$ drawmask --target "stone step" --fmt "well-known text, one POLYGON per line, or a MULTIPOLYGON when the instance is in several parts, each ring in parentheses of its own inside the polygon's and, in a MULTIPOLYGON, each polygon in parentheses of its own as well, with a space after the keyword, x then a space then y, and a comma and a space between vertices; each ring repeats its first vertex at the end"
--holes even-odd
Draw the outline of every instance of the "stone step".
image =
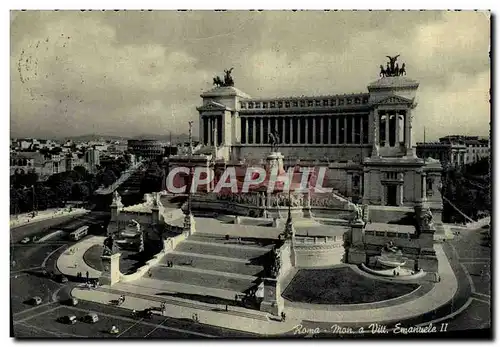
POLYGON ((180 252, 195 253, 207 255, 222 256, 220 257, 245 259, 245 260, 258 258, 269 252, 269 249, 263 248, 250 249, 241 247, 222 247, 216 244, 205 243, 201 243, 185 241, 179 244, 175 249, 175 250, 180 252))
POLYGON ((162 260, 162 264, 165 264, 170 261, 175 266, 183 266, 188 264, 192 267, 199 269, 205 269, 229 273, 233 273, 251 276, 258 276, 263 270, 263 266, 257 265, 253 265, 246 262, 241 262, 240 258, 235 261, 231 257, 231 260, 217 259, 201 257, 196 255, 183 254, 179 254, 171 252, 166 255, 162 260))
POLYGON ((206 245, 211 246, 222 247, 226 247, 233 248, 237 250, 245 250, 261 252, 267 252, 271 250, 271 247, 259 247, 245 244, 243 241, 239 242, 235 240, 224 242, 218 242, 214 240, 194 240, 193 238, 189 238, 183 242, 183 244, 206 245))
POLYGON ((253 282, 258 280, 259 278, 255 276, 247 275, 242 274, 233 272, 233 273, 208 269, 204 269, 191 266, 187 266, 179 265, 171 267, 168 267, 167 264, 160 264, 160 266, 170 269, 174 269, 182 271, 186 271, 196 273, 200 273, 210 275, 220 276, 232 278, 236 278, 246 280, 252 281, 253 282))
POLYGON ((240 246, 253 247, 263 249, 271 249, 277 241, 274 239, 265 239, 257 238, 241 237, 238 244, 238 237, 232 236, 227 241, 224 235, 211 234, 199 233, 195 233, 189 237, 188 241, 200 241, 210 243, 219 244, 240 246))
POLYGON ((191 272, 175 268, 177 267, 170 268, 162 266, 156 266, 151 269, 152 278, 160 280, 165 280, 199 286, 229 290, 239 292, 246 292, 258 284, 256 280, 244 279, 240 278, 223 276, 205 272, 191 272))
POLYGON ((188 252, 176 251, 178 250, 170 252, 167 254, 174 255, 178 255, 191 257, 208 259, 224 261, 228 261, 241 263, 245 264, 250 263, 250 261, 246 259, 237 258, 225 257, 215 255, 196 253, 188 252))

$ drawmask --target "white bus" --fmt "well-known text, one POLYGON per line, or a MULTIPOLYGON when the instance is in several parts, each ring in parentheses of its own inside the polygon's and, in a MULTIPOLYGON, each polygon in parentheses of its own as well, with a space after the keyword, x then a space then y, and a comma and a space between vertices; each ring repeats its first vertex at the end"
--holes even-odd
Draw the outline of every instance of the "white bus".
POLYGON ((87 226, 83 226, 79 228, 71 233, 70 232, 69 238, 72 240, 77 241, 88 234, 88 231, 89 227, 87 226))

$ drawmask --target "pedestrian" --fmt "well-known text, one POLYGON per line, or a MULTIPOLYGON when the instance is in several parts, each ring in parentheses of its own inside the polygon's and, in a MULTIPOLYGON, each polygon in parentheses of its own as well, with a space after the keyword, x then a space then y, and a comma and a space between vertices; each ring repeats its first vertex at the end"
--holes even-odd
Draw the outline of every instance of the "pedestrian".
POLYGON ((393 271, 393 276, 396 276, 396 270, 393 271))
POLYGON ((284 322, 285 322, 286 318, 286 316, 284 312, 282 312, 281 315, 281 321, 284 322))
POLYGON ((89 272, 87 269, 86 274, 87 281, 89 278, 89 272))
POLYGON ((227 313, 228 309, 228 305, 225 305, 225 310, 227 313))

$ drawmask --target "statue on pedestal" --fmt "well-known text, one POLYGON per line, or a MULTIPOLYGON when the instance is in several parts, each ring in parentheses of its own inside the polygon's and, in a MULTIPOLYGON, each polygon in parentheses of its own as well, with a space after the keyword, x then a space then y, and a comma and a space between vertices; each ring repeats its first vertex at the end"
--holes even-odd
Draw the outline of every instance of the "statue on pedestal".
POLYGON ((272 252, 272 256, 273 256, 270 272, 271 277, 276 278, 278 277, 281 269, 281 257, 280 250, 276 248, 274 248, 272 252))
POLYGON ((431 211, 430 208, 427 207, 422 210, 421 215, 422 223, 422 227, 426 229, 429 229, 433 227, 433 216, 431 211))
POLYGON ((353 204, 353 208, 354 212, 353 220, 356 222, 363 222, 363 212, 362 207, 356 204, 353 204))
POLYGON ((113 193, 113 195, 112 202, 117 205, 120 205, 121 203, 121 198, 118 192, 118 191, 115 190, 113 193))
POLYGON ((103 245, 103 251, 102 255, 105 256, 111 256, 113 253, 113 249, 114 241, 112 236, 110 235, 104 240, 103 245))
POLYGON ((270 132, 268 138, 269 142, 271 146, 271 152, 277 152, 278 147, 277 145, 279 144, 280 140, 279 135, 275 132, 270 132))

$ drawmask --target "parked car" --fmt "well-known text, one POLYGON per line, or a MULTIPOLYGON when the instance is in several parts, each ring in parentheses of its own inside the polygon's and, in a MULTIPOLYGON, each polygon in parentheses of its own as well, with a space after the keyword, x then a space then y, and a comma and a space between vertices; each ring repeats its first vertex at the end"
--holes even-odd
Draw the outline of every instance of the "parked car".
POLYGON ((83 321, 91 324, 95 323, 99 321, 99 318, 97 314, 92 312, 90 313, 89 313, 83 317, 83 321))
POLYGON ((57 281, 60 283, 66 283, 68 282, 68 278, 67 277, 63 275, 59 275, 58 277, 57 275, 57 281))
POLYGON ((28 237, 23 238, 20 242, 22 244, 26 244, 30 242, 32 240, 28 237))
POLYGON ((42 302, 42 301, 41 297, 37 296, 36 296, 32 298, 32 303, 36 306, 40 305, 42 302))
POLYGON ((70 306, 77 306, 79 302, 77 298, 71 298, 67 300, 67 304, 70 306))
POLYGON ((72 315, 68 315, 70 316, 64 316, 59 318, 58 321, 61 323, 66 324, 70 324, 72 325, 77 323, 77 319, 76 316, 72 315))

